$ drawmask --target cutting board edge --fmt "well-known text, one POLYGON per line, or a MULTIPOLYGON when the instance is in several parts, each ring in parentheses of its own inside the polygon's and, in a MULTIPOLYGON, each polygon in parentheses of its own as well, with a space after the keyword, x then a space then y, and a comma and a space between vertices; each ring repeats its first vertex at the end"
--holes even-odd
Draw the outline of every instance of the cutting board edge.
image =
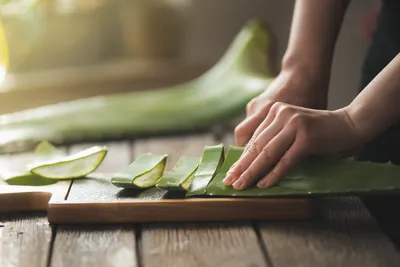
POLYGON ((292 220, 309 219, 313 217, 315 213, 314 202, 312 198, 256 198, 252 199, 234 198, 224 198, 212 199, 206 198, 204 199, 188 199, 176 200, 178 199, 132 201, 128 200, 85 202, 55 201, 50 201, 47 212, 49 223, 54 224, 88 224, 141 223, 164 222, 183 222, 216 221, 265 220, 292 220))

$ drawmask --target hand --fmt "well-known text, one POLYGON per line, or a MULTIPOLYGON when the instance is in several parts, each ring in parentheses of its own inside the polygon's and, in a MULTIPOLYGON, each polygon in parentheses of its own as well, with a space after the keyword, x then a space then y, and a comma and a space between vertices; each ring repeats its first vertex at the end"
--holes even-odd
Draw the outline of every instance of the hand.
POLYGON ((319 74, 319 78, 312 78, 304 72, 298 71, 282 71, 266 90, 261 94, 250 101, 246 108, 246 119, 235 128, 235 134, 236 144, 239 146, 245 146, 260 124, 265 118, 267 116, 272 105, 277 102, 281 102, 309 108, 322 109, 326 109, 327 101, 327 96, 328 78, 323 79, 324 75, 319 74))
POLYGON ((242 190, 252 184, 258 179, 263 177, 257 184, 258 187, 263 188, 275 185, 301 157, 309 155, 348 155, 352 150, 357 149, 360 144, 361 138, 346 110, 342 109, 334 111, 318 110, 310 109, 282 103, 278 103, 273 104, 268 115, 262 122, 245 149, 240 159, 233 165, 224 181, 225 186, 232 186, 237 190, 242 190), (272 168, 268 174, 265 173, 272 168))

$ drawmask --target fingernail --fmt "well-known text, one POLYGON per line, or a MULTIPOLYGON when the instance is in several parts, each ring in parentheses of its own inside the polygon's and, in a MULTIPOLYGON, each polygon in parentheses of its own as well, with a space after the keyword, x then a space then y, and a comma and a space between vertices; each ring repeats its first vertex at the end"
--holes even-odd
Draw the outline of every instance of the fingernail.
POLYGON ((257 187, 263 189, 263 188, 267 188, 269 185, 268 181, 261 181, 257 183, 257 187))
POLYGON ((265 188, 265 183, 259 182, 258 184, 257 182, 257 187, 262 189, 265 188))
POLYGON ((224 185, 230 185, 230 184, 232 181, 232 177, 229 175, 225 177, 223 181, 224 185))
POLYGON ((240 179, 238 180, 234 183, 233 184, 234 189, 236 190, 240 190, 244 189, 245 185, 246 184, 242 181, 244 180, 240 180, 240 179))

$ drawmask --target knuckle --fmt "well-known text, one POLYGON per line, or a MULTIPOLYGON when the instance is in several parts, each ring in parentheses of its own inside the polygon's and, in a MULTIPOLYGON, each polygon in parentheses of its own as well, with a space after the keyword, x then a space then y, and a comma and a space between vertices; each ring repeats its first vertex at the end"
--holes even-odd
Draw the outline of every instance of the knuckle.
POLYGON ((289 157, 285 156, 287 157, 282 157, 280 161, 279 160, 280 170, 288 170, 286 169, 290 168, 292 160, 289 157))
POLYGON ((270 109, 271 111, 272 112, 276 114, 277 113, 278 113, 282 106, 283 105, 284 105, 283 103, 278 101, 279 102, 276 102, 272 104, 270 109))
POLYGON ((252 154, 259 154, 261 152, 259 147, 259 143, 257 141, 254 137, 252 137, 249 142, 248 145, 247 151, 252 154))
POLYGON ((291 117, 290 122, 291 124, 297 127, 306 127, 307 125, 307 119, 305 115, 300 113, 296 113, 291 117))
POLYGON ((254 172, 252 168, 248 168, 242 178, 244 182, 248 183, 252 181, 253 180, 255 176, 254 177, 254 172))
POLYGON ((259 146, 258 142, 252 138, 252 140, 251 138, 248 144, 248 149, 247 149, 249 153, 254 154, 259 154, 261 152, 259 146))
POLYGON ((277 115, 275 116, 289 116, 293 114, 294 110, 294 109, 292 106, 282 102, 275 102, 271 108, 271 111, 273 108, 273 112, 277 115))
POLYGON ((271 110, 272 104, 270 102, 264 103, 260 109, 260 110, 263 115, 267 115, 271 110))
POLYGON ((262 148, 261 154, 262 154, 264 158, 268 159, 272 159, 274 158, 274 154, 272 150, 271 150, 269 146, 266 146, 262 148))

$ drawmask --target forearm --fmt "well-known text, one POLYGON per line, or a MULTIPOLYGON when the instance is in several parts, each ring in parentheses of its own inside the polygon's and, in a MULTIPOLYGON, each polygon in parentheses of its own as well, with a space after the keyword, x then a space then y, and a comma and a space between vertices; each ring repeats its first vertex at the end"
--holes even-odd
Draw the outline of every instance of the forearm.
POLYGON ((295 6, 288 46, 282 62, 282 69, 291 69, 296 68, 320 76, 329 75, 336 41, 349 1, 350 0, 297 0, 295 6))
POLYGON ((352 102, 351 104, 344 108, 352 122, 362 141, 366 142, 374 138, 386 129, 397 122, 400 122, 400 53, 364 88, 364 89, 352 102))

